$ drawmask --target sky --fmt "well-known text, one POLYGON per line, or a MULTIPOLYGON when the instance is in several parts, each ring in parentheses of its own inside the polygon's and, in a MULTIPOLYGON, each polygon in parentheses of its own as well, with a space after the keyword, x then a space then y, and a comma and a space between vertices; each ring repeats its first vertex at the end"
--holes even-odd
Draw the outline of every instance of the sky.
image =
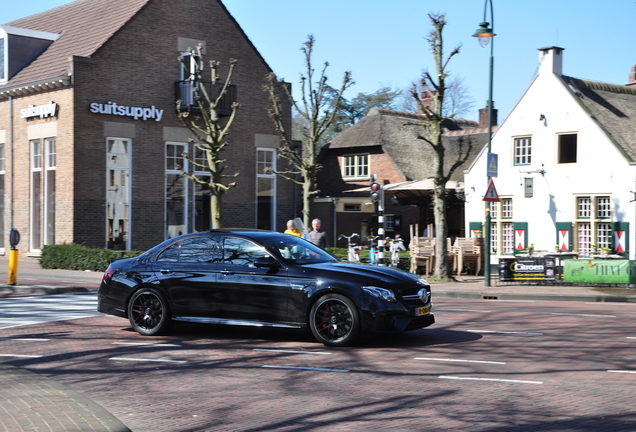
MULTIPOLYGON (((636 10, 636 0, 492 0, 492 20, 489 0, 395 0, 391 2, 376 0, 221 0, 275 73, 298 88, 299 77, 304 70, 304 59, 300 48, 311 33, 315 39, 313 63, 317 71, 328 61, 328 83, 334 87, 340 86, 345 71, 350 71, 355 83, 346 94, 350 99, 360 93, 372 93, 383 87, 403 90, 419 79, 424 70, 435 71, 434 60, 426 39, 432 28, 428 15, 444 13, 447 21, 443 36, 446 55, 459 45, 461 51, 451 59, 447 71, 461 79, 475 108, 463 118, 470 120, 478 120, 477 109, 485 107, 488 100, 490 47, 482 48, 472 36, 484 18, 484 6, 488 5, 486 17, 497 35, 494 39, 493 99, 501 124, 527 89, 537 71, 539 48, 556 46, 564 48, 563 75, 621 85, 627 83, 631 67, 636 65, 636 46, 633 42, 633 26, 636 10)), ((67 4, 69 0, 30 0, 26 2, 6 2, 0 10, 0 24, 67 4)))

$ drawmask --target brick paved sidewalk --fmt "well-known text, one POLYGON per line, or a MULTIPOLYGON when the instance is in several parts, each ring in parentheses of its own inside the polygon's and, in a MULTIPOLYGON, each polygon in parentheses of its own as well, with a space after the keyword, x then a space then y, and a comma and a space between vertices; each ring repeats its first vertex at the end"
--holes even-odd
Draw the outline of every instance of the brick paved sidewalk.
POLYGON ((0 429, 11 432, 34 431, 94 431, 125 432, 130 430, 114 416, 90 399, 79 393, 42 375, 9 365, 0 363, 0 429))

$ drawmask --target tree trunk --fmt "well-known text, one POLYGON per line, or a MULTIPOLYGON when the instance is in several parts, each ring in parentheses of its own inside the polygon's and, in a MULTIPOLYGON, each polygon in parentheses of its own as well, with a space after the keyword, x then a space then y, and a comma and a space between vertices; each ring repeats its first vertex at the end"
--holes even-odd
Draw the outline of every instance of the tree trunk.
POLYGON ((210 207, 212 223, 212 229, 222 228, 222 201, 221 197, 212 192, 210 202, 210 207))

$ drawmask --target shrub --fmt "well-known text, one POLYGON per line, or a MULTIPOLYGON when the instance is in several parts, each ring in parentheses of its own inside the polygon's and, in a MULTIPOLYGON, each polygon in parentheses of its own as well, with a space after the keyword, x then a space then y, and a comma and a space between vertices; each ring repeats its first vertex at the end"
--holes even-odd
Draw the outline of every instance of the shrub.
POLYGON ((134 257, 139 255, 143 252, 137 251, 117 251, 101 249, 92 249, 81 245, 73 244, 61 244, 59 245, 47 245, 42 248, 42 254, 40 260, 40 264, 42 268, 49 269, 88 270, 100 272, 105 271, 112 259, 134 257))

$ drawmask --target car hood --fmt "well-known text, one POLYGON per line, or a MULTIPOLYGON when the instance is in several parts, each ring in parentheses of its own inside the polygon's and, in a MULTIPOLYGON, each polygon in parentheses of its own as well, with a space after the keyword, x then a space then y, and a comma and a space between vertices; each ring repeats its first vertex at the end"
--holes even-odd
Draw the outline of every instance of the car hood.
POLYGON ((421 281, 419 277, 405 271, 390 267, 347 263, 323 263, 303 266, 303 270, 317 277, 325 277, 329 276, 334 278, 346 280, 355 280, 362 283, 368 283, 378 285, 378 281, 382 281, 385 285, 402 284, 406 283, 415 284, 421 281))

